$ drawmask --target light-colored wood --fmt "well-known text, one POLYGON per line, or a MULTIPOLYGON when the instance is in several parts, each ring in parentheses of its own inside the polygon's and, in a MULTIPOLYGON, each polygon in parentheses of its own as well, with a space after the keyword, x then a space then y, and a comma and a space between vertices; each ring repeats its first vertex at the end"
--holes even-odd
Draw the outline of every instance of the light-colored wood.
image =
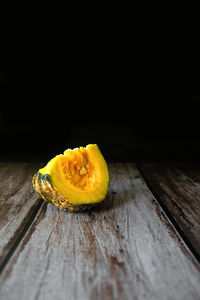
POLYGON ((186 163, 142 163, 140 168, 151 189, 154 193, 157 199, 166 209, 179 227, 187 241, 190 245, 191 249, 200 261, 200 166, 196 164, 186 163))
POLYGON ((73 213, 61 211, 50 204, 43 203, 35 220, 4 270, 0 282, 0 298, 6 300, 53 300, 78 299, 82 300, 115 299, 131 300, 135 299, 162 300, 196 300, 200 298, 200 269, 160 209, 134 164, 116 164, 110 166, 110 186, 107 198, 99 207, 88 212, 80 213, 73 213))
POLYGON ((38 164, 12 163, 1 163, 0 166, 0 267, 9 254, 9 253, 14 246, 16 242, 30 218, 39 201, 39 196, 35 192, 32 187, 32 178, 38 167, 38 164))

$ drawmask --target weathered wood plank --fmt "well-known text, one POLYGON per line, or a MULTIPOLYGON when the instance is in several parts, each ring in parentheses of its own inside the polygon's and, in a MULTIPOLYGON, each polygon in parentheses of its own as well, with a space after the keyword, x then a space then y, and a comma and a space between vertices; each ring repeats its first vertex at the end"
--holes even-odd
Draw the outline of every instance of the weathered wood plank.
POLYGON ((110 175, 111 179, 108 197, 98 208, 84 213, 72 213, 61 211, 50 204, 43 204, 34 222, 5 268, 0 281, 0 297, 5 300, 18 299, 22 300, 55 299, 61 300, 68 299, 104 299, 129 299, 177 300, 200 299, 200 271, 195 262, 161 210, 152 194, 141 177, 134 164, 117 164, 110 166, 110 175))
POLYGON ((8 258, 11 249, 14 250, 13 248, 20 235, 24 229, 27 223, 30 219, 39 202, 41 203, 40 199, 34 191, 32 187, 31 181, 34 173, 37 169, 38 165, 36 164, 8 163, 1 163, 0 166, 0 270, 8 258))
POLYGON ((164 207, 171 215, 176 223, 180 228, 182 235, 184 235, 189 246, 200 261, 200 166, 192 164, 180 163, 173 164, 163 163, 147 163, 140 165, 140 168, 151 189, 156 196, 156 197, 164 207))

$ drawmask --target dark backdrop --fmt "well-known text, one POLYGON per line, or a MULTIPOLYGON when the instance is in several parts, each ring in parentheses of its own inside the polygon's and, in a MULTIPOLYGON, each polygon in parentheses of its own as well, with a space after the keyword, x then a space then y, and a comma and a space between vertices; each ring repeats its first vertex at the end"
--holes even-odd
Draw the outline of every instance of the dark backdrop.
POLYGON ((97 47, 90 49, 74 50, 64 58, 64 53, 59 58, 58 51, 55 56, 47 54, 30 56, 21 54, 17 65, 6 68, 0 74, 0 90, 1 94, 0 115, 0 156, 3 161, 34 161, 38 160, 47 161, 53 156, 62 152, 66 149, 86 145, 90 143, 97 143, 108 161, 175 160, 198 160, 200 151, 199 127, 199 112, 200 92, 198 55, 195 55, 195 47, 191 46, 190 51, 166 45, 153 48, 147 45, 148 51, 144 46, 139 49, 119 47, 115 48, 97 47))

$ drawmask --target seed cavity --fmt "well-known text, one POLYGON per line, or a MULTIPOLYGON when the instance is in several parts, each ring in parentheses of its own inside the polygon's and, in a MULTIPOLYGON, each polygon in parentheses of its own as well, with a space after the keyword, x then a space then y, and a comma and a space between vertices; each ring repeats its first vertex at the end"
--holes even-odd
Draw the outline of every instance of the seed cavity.
POLYGON ((86 174, 87 174, 87 169, 83 166, 82 168, 81 166, 81 170, 80 168, 79 174, 82 176, 86 174))
POLYGON ((81 149, 83 150, 77 149, 76 153, 73 152, 68 154, 68 155, 61 163, 61 167, 65 180, 70 182, 72 185, 78 189, 84 190, 89 189, 94 183, 93 176, 94 168, 92 164, 90 162, 87 154, 85 150, 81 149))
POLYGON ((66 174, 68 170, 66 166, 63 168, 63 172, 66 174))

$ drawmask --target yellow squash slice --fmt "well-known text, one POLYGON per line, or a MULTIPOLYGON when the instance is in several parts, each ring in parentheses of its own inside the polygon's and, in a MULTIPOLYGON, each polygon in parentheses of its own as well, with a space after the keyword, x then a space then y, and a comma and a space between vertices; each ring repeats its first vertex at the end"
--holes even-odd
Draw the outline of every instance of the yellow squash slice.
POLYGON ((36 173, 33 178, 33 187, 45 201, 52 203, 61 209, 68 209, 72 211, 78 211, 87 209, 104 200, 108 190, 109 180, 109 174, 107 165, 105 160, 96 144, 90 144, 85 147, 65 150, 63 154, 55 156, 52 160, 49 161, 47 165, 36 173))

